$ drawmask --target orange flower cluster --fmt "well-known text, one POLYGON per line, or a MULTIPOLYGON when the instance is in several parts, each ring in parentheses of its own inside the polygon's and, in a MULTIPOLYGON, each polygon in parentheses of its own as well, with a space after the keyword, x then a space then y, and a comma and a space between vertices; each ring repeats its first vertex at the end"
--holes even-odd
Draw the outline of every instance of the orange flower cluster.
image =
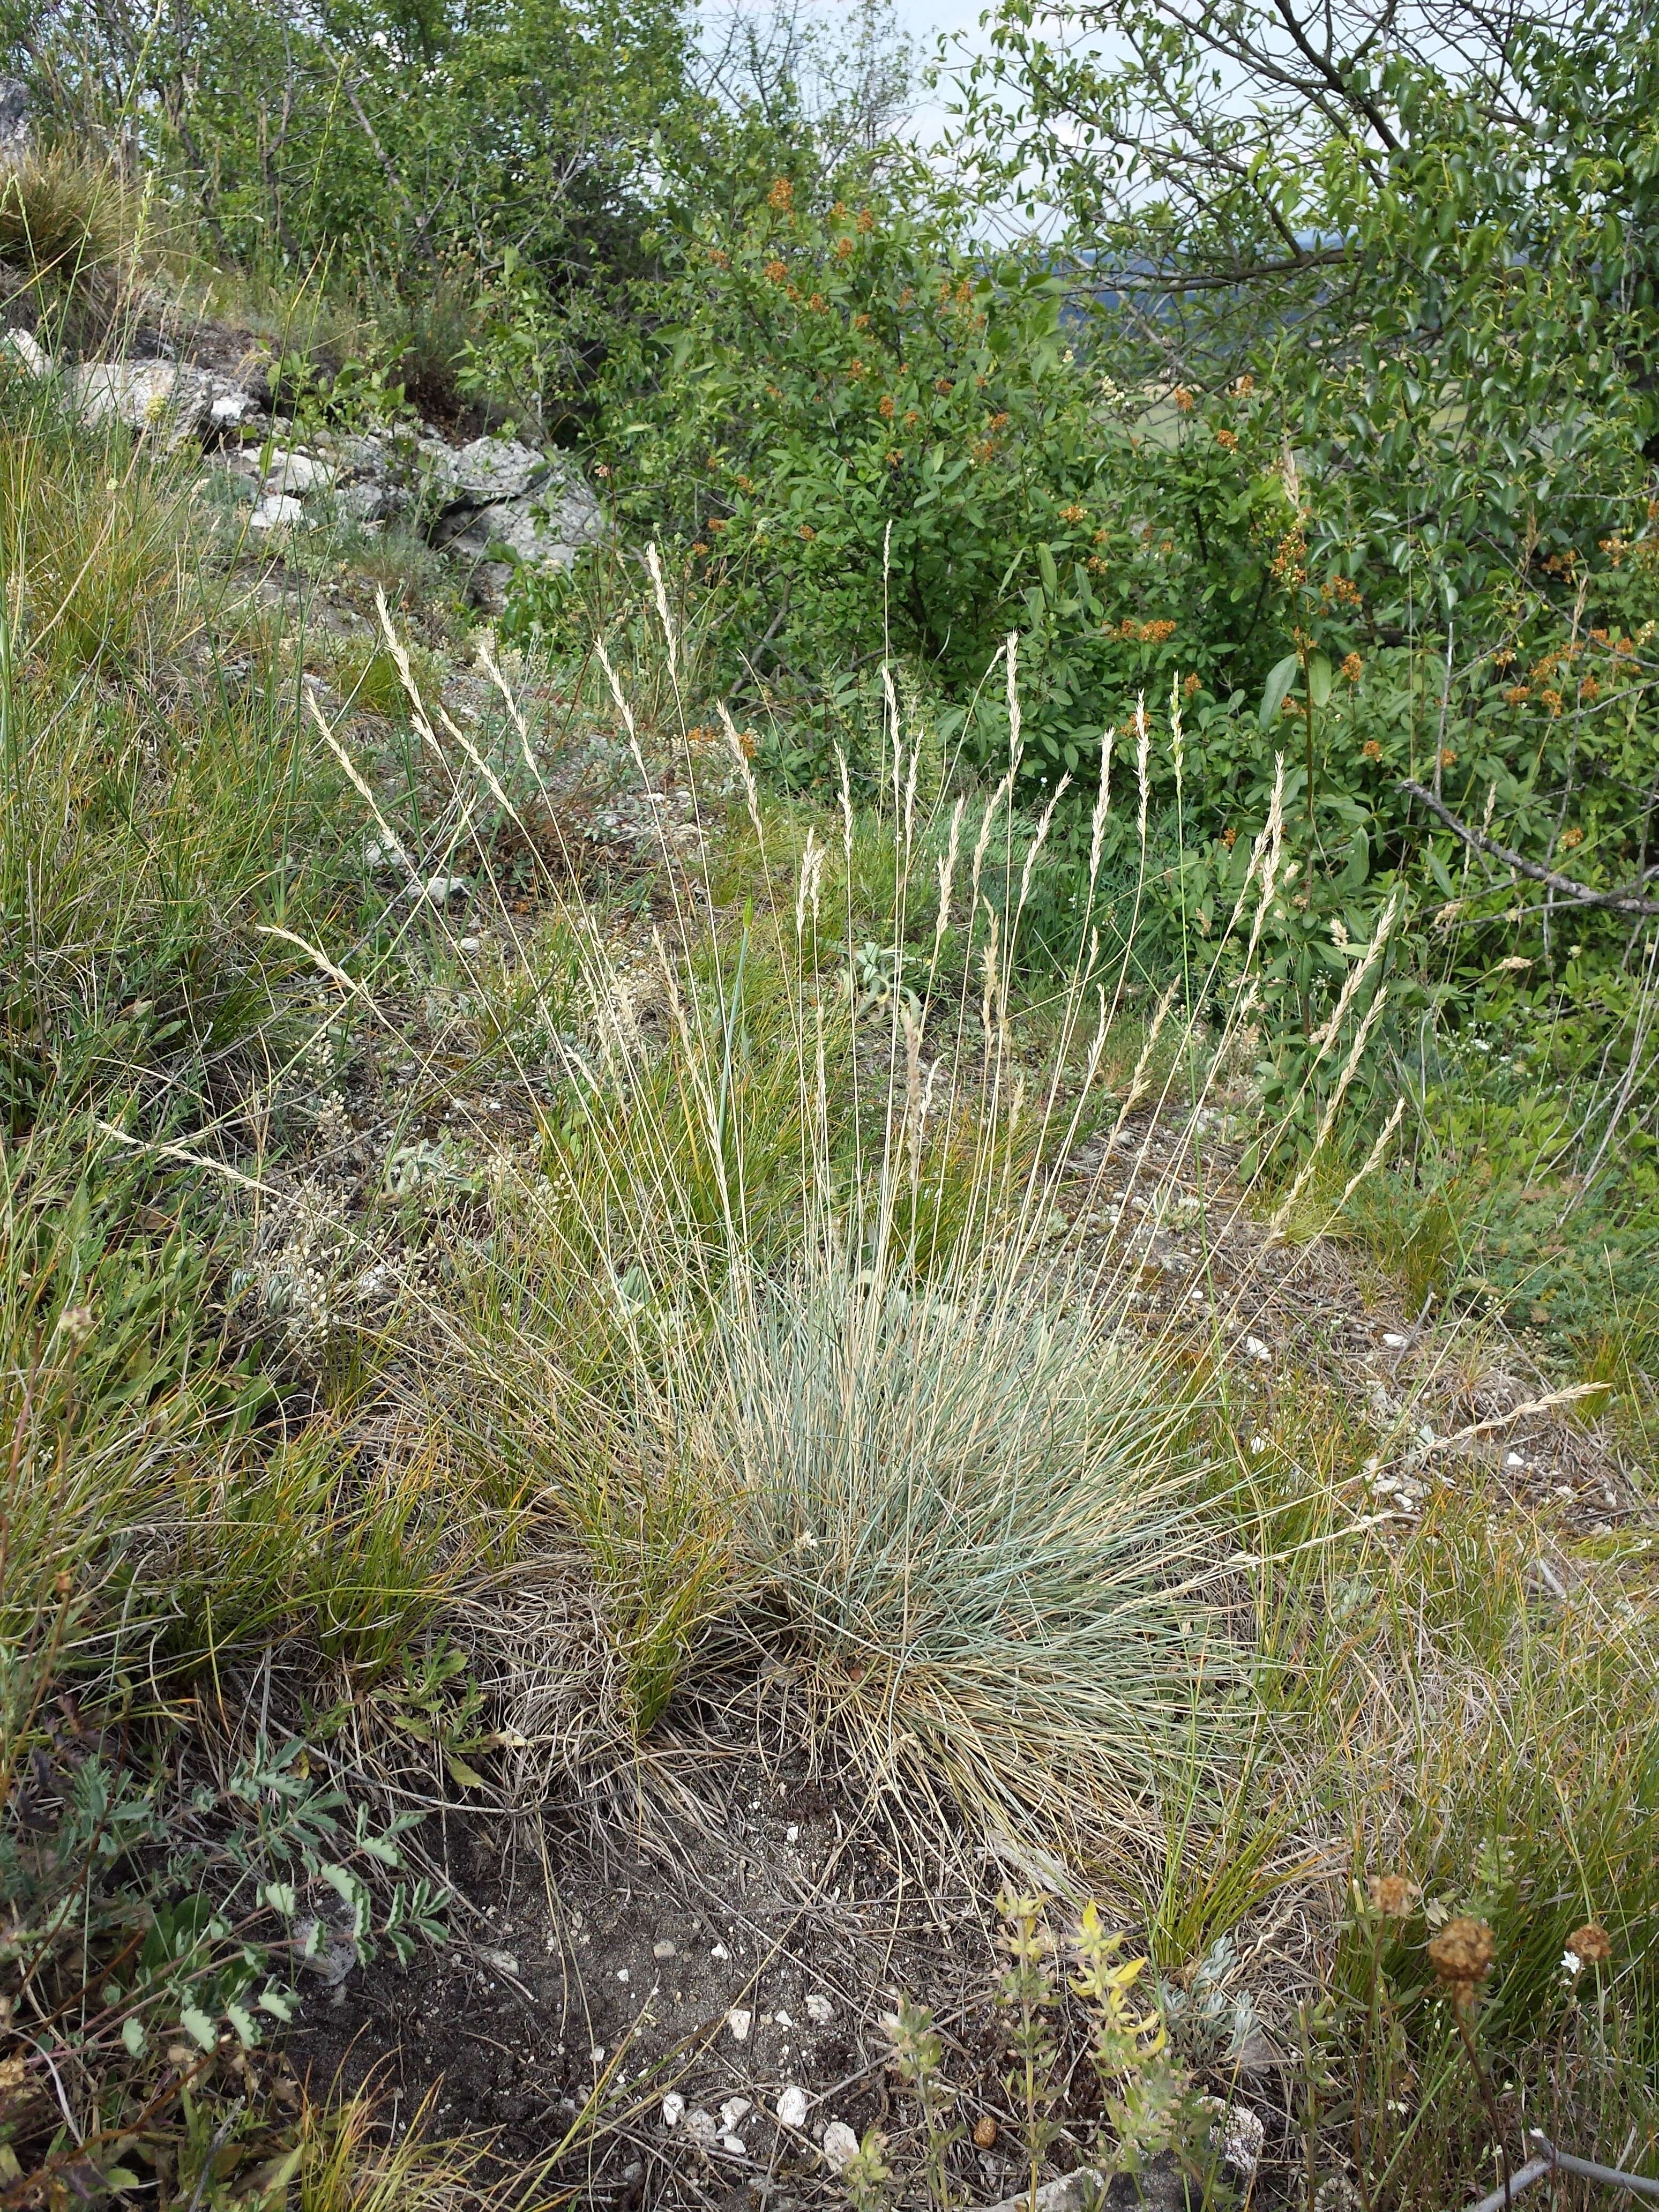
POLYGON ((787 178, 780 177, 774 181, 767 194, 767 204, 776 212, 787 212, 793 208, 794 194, 793 183, 787 178))
POLYGON ((827 304, 823 295, 815 291, 811 295, 808 301, 809 311, 815 313, 824 313, 827 310, 827 304))
POLYGON ((774 258, 764 263, 763 272, 768 280, 775 283, 785 282, 787 276, 787 264, 781 259, 774 258))
POLYGON ((878 411, 883 421, 891 421, 896 411, 896 403, 891 394, 884 394, 878 404, 878 411))
POLYGON ((942 397, 948 396, 953 389, 952 380, 943 376, 935 380, 933 387, 936 393, 942 397))
POLYGON ((1194 393, 1188 387, 1182 386, 1176 387, 1172 395, 1176 405, 1182 414, 1191 413, 1194 405, 1194 393))
POLYGON ((1079 503, 1072 502, 1059 509, 1060 519, 1070 525, 1077 525, 1087 520, 1087 510, 1079 503))
POLYGON ((875 217, 868 209, 860 209, 856 218, 856 228, 862 234, 867 234, 873 231, 875 225, 875 217))
POLYGON ((836 241, 836 252, 838 258, 844 261, 849 258, 855 251, 854 240, 848 237, 843 236, 836 241))
POLYGON ((1516 708, 1526 702, 1530 696, 1528 685, 1522 684, 1507 687, 1503 695, 1505 703, 1516 708))
POLYGON ((1156 619, 1142 623, 1130 617, 1123 620, 1115 626, 1107 625, 1109 634, 1122 641, 1158 645, 1167 641, 1176 632, 1177 625, 1174 620, 1156 619))
POLYGON ((1345 658, 1341 665, 1342 673, 1350 683, 1358 683, 1363 674, 1364 662, 1358 652, 1350 652, 1345 658))
POLYGON ((994 457, 997 448, 995 441, 989 437, 975 442, 970 449, 971 458, 975 465, 985 465, 994 457))
POLYGON ((805 541, 811 542, 816 538, 817 532, 812 526, 805 523, 799 526, 799 535, 805 541))
POLYGON ((1196 696, 1201 688, 1201 678, 1195 672, 1188 674, 1183 682, 1182 688, 1183 696, 1189 700, 1196 696))
POLYGON ((1567 849, 1574 848, 1583 842, 1584 831, 1581 826, 1574 825, 1563 832, 1559 842, 1562 848, 1567 849))
POLYGON ((1215 434, 1217 443, 1229 453, 1235 451, 1238 443, 1237 434, 1229 428, 1223 426, 1217 428, 1215 434))
POLYGON ((707 257, 709 263, 714 266, 722 269, 730 268, 730 255, 720 247, 709 247, 707 257))
POLYGON ((1373 738, 1366 741, 1361 749, 1362 757, 1373 762, 1380 761, 1383 753, 1380 742, 1373 738))

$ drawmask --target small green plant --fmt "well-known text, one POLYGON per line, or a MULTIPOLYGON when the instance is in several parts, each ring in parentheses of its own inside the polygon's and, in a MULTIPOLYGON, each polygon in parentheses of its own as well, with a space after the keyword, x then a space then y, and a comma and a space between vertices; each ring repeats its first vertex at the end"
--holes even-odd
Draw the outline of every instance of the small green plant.
POLYGON ((1054 1947, 1044 1921, 1045 1899, 1006 1892, 998 1899, 999 1944, 1006 1960, 997 1999, 1007 2025, 1007 2039, 1014 2066, 1004 2081, 1012 2107, 1019 2114, 1033 2194, 1046 2155, 1062 2130, 1052 2112, 1059 2095, 1059 2051, 1050 2016, 1060 1999, 1049 1964, 1054 1947))
MULTIPOLYGON (((1085 2162, 1103 2189, 1115 2175, 1141 2175, 1152 2158, 1168 2153, 1212 2205, 1228 2201, 1222 2172, 1227 2140, 1224 2107, 1198 2093, 1190 2076, 1170 2057, 1167 2033, 1157 2004, 1138 1994, 1149 1960, 1127 1951, 1125 1936, 1108 1928, 1095 1902, 1085 1905, 1072 1938, 1074 1969, 1063 1990, 1052 1966, 1058 1948, 1048 1929, 1052 1899, 1005 1892, 996 1902, 1004 1965, 995 1995, 1012 2069, 1002 2077, 1024 2156, 1031 2203, 1050 2152, 1062 2137, 1083 2144, 1085 2162), (1067 1993, 1082 2005, 1099 2116, 1073 2109, 1055 2021, 1067 1993)), ((945 2044, 929 2008, 904 1997, 885 2021, 895 2075, 917 2106, 921 2138, 915 2177, 895 2172, 889 2136, 870 2133, 840 2178, 854 2212, 882 2212, 915 2179, 937 2212, 972 2200, 957 2156, 968 2132, 950 2117, 961 2095, 945 2069, 945 2044)), ((987 2115, 975 2145, 994 2143, 999 2130, 987 2115)))
MULTIPOLYGON (((0 1886, 11 1915, 0 1942, 0 1969, 26 1966, 46 2032, 26 2033, 24 2020, 0 2014, 0 2048, 19 2039, 0 2060, 0 2159, 43 2189, 74 2161, 77 2151, 52 2148, 59 2114, 48 2093, 52 2078, 94 2073, 141 2107, 155 2054, 177 2038, 202 2062, 216 2057, 225 2039, 249 2050, 295 2016, 307 1971, 337 1981, 383 1942, 399 1959, 443 1935, 441 1895, 426 1881, 402 1881, 399 1837, 420 1815, 374 1821, 366 1807, 312 1779, 304 1744, 259 1745, 221 1779, 177 1784, 165 1770, 116 1765, 36 1703, 0 1717, 0 1886)), ((15 1676, 19 1653, 0 1646, 0 1688, 15 1676)), ((119 2157, 118 2131, 106 2132, 109 2159, 119 2157)))

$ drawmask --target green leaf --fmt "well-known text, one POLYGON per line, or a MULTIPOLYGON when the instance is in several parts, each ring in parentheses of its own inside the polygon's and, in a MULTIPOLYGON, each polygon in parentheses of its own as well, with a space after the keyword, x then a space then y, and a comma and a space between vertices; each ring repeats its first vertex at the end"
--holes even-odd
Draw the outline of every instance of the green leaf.
POLYGON ((1259 726, 1265 732, 1273 726, 1286 697, 1299 672, 1300 665, 1298 656, 1293 653, 1282 659, 1273 667, 1267 678, 1258 716, 1259 726))
POLYGON ((181 2025, 192 2039, 204 2051, 212 2051, 216 2047, 217 2035, 216 2022, 198 2007, 187 2007, 182 2009, 180 2015, 181 2025))
POLYGON ((1311 657, 1308 671, 1308 686, 1310 696, 1315 708, 1322 709, 1328 704, 1332 687, 1333 672, 1330 661, 1324 653, 1317 653, 1311 657))
POLYGON ((451 1753, 446 1755, 446 1765, 452 1779, 459 1787, 481 1789, 489 1786, 485 1778, 458 1754, 451 1753))
POLYGON ((264 2163, 247 2178, 247 2185, 260 2206, 280 2203, 299 2168, 303 2154, 303 2146, 295 2146, 288 2152, 264 2163))
POLYGON ((1036 548, 1038 568, 1045 589, 1052 598, 1057 595, 1059 587, 1058 571, 1052 552, 1046 544, 1039 544, 1036 548))
POLYGON ((142 2055, 148 2043, 147 2033, 141 2020, 135 2015, 128 2018, 123 2024, 120 2031, 122 2042, 130 2055, 136 2058, 142 2055))

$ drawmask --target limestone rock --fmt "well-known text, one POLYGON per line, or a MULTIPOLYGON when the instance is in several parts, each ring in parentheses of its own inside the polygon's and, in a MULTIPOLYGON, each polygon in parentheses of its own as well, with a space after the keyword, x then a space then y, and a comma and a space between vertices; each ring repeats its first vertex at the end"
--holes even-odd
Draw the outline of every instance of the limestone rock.
POLYGON ((52 366, 50 358, 32 332, 16 328, 0 333, 0 352, 9 356, 12 364, 20 367, 32 375, 43 375, 49 372, 52 366))
POLYGON ((515 441, 482 437, 457 450, 442 446, 433 457, 434 478, 454 501, 483 506, 522 496, 546 477, 550 468, 541 453, 515 441))
POLYGON ((301 525, 305 521, 305 511, 300 501, 285 494, 265 494, 258 500, 249 518, 249 528, 263 532, 301 525))
POLYGON ((253 407, 250 397, 192 364, 155 359, 93 362, 81 364, 70 374, 75 403, 84 419, 94 423, 117 420, 139 433, 156 435, 171 448, 193 436, 229 427, 253 407))
POLYGON ((27 88, 21 80, 9 76, 0 76, 0 166, 16 161, 27 152, 30 143, 29 97, 27 88))
POLYGON ((313 492, 331 489, 336 476, 332 469, 304 449, 276 447, 273 451, 263 488, 269 495, 287 495, 301 500, 313 492))

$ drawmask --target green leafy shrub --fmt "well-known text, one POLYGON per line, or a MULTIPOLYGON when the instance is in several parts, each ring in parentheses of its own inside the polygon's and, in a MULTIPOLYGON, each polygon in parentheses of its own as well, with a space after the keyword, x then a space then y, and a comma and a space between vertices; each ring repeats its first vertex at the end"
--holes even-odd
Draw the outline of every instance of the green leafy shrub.
MULTIPOLYGON (((1148 440, 1103 386, 1085 332, 1068 319, 1069 290, 1030 255, 983 256, 954 242, 940 224, 881 205, 808 208, 806 192, 781 176, 745 206, 660 242, 667 273, 652 287, 653 316, 618 332, 599 389, 601 465, 622 523, 670 547, 690 590, 714 599, 726 646, 721 677, 809 696, 836 672, 868 668, 886 652, 911 657, 963 711, 1008 631, 1020 631, 1027 760, 1032 778, 1093 773, 1103 731, 1179 670, 1222 694, 1260 677, 1250 617, 1269 588, 1268 561, 1284 523, 1274 426, 1249 392, 1197 429, 1174 407, 1148 440)), ((522 580, 517 627, 556 622, 562 586, 532 574, 522 580)), ((990 714, 969 738, 983 756, 1007 728, 990 714)))

